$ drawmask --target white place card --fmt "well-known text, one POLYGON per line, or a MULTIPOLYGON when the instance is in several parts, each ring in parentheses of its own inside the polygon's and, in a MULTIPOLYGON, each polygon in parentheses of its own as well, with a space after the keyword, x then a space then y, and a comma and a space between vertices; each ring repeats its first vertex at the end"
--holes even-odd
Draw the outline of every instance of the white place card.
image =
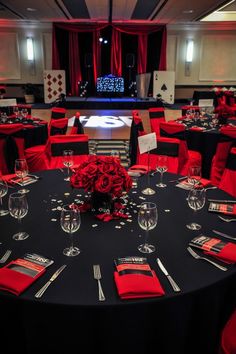
POLYGON ((199 101, 198 106, 201 107, 213 107, 213 99, 199 99, 199 101))
POLYGON ((157 148, 157 146, 156 133, 152 133, 148 134, 141 136, 138 137, 138 142, 139 146, 140 154, 147 152, 156 148, 157 148))

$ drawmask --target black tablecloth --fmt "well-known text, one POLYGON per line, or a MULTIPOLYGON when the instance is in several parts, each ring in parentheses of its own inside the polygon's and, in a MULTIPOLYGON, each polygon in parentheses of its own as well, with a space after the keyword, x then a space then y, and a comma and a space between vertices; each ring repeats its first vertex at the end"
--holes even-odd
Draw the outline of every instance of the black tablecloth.
MULTIPOLYGON (((234 234, 234 224, 221 221, 216 214, 207 212, 207 205, 194 216, 186 201, 187 191, 177 188, 174 183, 168 183, 168 188, 160 189, 155 187, 159 176, 150 179, 151 187, 155 188, 157 194, 147 197, 139 193, 147 185, 146 175, 138 180, 138 188, 131 191, 127 210, 132 214, 132 222, 128 222, 123 219, 111 221, 107 223, 97 220, 91 212, 83 213, 81 226, 75 237, 75 244, 82 250, 79 256, 70 258, 63 255, 62 251, 69 243, 69 237, 60 227, 58 206, 72 202, 74 198, 85 199, 80 190, 72 190, 60 170, 39 173, 43 177, 38 182, 27 186, 31 190, 27 195, 29 206, 29 213, 22 221, 21 229, 31 234, 26 241, 14 241, 11 236, 18 229, 17 221, 9 216, 1 217, 1 254, 6 249, 13 249, 10 261, 29 252, 37 253, 54 260, 54 264, 49 267, 44 275, 18 297, 0 291, 1 335, 1 345, 6 348, 4 353, 25 353, 29 354, 48 353, 66 354, 71 353, 127 354, 134 353, 151 354, 155 353, 168 354, 212 354, 216 353, 221 330, 236 301, 236 267, 231 265, 226 273, 203 261, 195 260, 186 250, 189 241, 200 233, 186 229, 186 223, 196 220, 202 224, 202 232, 210 236, 214 236, 210 230, 215 229, 234 234), (113 258, 129 256, 143 256, 137 250, 137 246, 142 242, 144 235, 137 222, 137 206, 145 199, 157 203, 159 215, 158 225, 150 234, 150 240, 157 248, 156 252, 147 256, 149 263, 156 273, 166 293, 163 297, 158 298, 133 300, 119 300, 113 277, 114 267, 113 258), (67 264, 67 268, 48 289, 40 300, 33 296, 61 264, 67 264), (161 259, 182 290, 180 293, 174 293, 167 280, 156 264, 157 256, 161 259), (93 277, 92 264, 101 264, 102 284, 106 298, 106 302, 99 302, 97 284, 93 277)), ((228 195, 218 190, 207 190, 207 196, 230 199, 228 195)), ((166 182, 176 176, 167 173, 163 175, 166 182)))

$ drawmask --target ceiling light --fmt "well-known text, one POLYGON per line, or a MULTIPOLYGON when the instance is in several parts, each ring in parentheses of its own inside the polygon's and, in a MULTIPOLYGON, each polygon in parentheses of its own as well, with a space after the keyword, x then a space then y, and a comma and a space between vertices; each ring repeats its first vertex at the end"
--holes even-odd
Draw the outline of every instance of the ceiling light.
POLYGON ((37 11, 37 9, 28 7, 29 8, 26 8, 27 11, 32 12, 37 11))
POLYGON ((193 40, 188 40, 187 43, 186 58, 186 62, 188 63, 192 62, 193 58, 193 50, 194 44, 193 40))
POLYGON ((34 52, 33 43, 33 39, 32 37, 28 37, 27 40, 27 58, 29 61, 33 61, 34 59, 34 52))
POLYGON ((190 14, 194 12, 194 10, 184 10, 183 13, 188 14, 190 14))

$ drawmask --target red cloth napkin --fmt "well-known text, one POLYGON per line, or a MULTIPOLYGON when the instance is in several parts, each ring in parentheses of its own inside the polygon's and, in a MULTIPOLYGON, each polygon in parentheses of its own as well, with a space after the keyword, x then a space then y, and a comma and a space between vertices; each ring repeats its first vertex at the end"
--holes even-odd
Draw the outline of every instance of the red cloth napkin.
POLYGON ((202 127, 192 127, 190 128, 189 129, 189 130, 194 131, 202 131, 206 129, 202 127))
POLYGON ((18 271, 13 270, 9 268, 10 266, 15 264, 15 261, 12 261, 4 267, 0 269, 0 290, 8 291, 9 292, 14 294, 18 296, 19 295, 31 285, 40 276, 45 272, 45 268, 41 270, 38 274, 33 277, 26 274, 24 274, 18 271))
POLYGON ((236 261, 236 244, 234 244, 230 242, 228 242, 219 253, 217 253, 213 251, 204 251, 205 254, 213 256, 218 259, 224 261, 228 263, 235 263, 236 261))
MULTIPOLYGON (((211 185, 211 181, 207 179, 201 178, 200 181, 199 185, 194 186, 197 188, 197 186, 201 187, 205 187, 209 185, 210 183, 211 185)), ((188 181, 188 179, 186 179, 180 182, 181 183, 185 184, 189 184, 188 181)))
POLYGON ((118 272, 114 272, 114 278, 116 285, 118 293, 121 299, 143 298, 152 297, 163 296, 165 293, 154 271, 152 269, 152 275, 154 276, 149 276, 141 274, 125 274, 120 276, 118 272))

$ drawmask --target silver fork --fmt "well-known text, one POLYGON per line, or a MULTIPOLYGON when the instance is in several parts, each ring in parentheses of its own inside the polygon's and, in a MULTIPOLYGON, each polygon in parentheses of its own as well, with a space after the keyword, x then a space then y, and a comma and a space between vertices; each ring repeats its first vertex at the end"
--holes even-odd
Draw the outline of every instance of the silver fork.
POLYGON ((93 265, 94 279, 97 280, 98 284, 99 297, 99 301, 105 301, 105 297, 103 292, 100 280, 101 278, 101 274, 100 265, 93 265))
POLYGON ((8 259, 12 252, 12 250, 7 250, 4 254, 0 259, 0 263, 5 263, 7 259, 8 259))
POLYGON ((201 259, 206 261, 210 263, 223 271, 227 271, 227 268, 218 264, 211 260, 205 257, 198 255, 191 247, 187 247, 188 252, 196 259, 201 259))
POLYGON ((222 220, 226 222, 236 221, 236 218, 226 218, 219 215, 217 216, 222 220))

